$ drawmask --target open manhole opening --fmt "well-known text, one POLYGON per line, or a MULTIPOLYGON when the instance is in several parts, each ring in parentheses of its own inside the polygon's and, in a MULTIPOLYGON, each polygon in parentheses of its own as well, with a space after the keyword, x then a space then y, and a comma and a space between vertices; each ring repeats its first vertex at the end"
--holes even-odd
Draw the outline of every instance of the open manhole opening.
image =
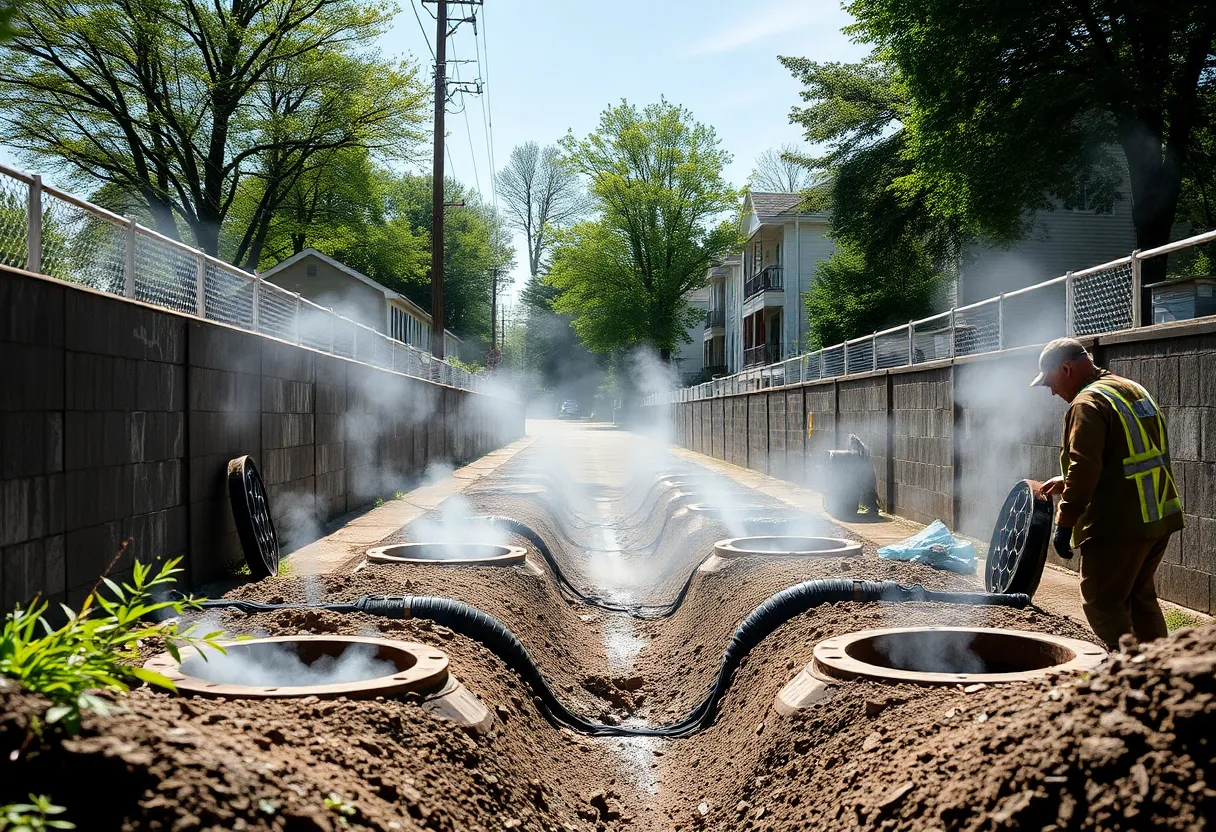
POLYGON ((814 649, 813 667, 817 672, 833 678, 932 684, 949 684, 979 682, 997 683, 1028 680, 1054 672, 1074 672, 1092 670, 1106 658, 1106 651, 1088 642, 1041 633, 990 628, 944 627, 910 627, 860 631, 820 642, 814 649))
POLYGON ((724 558, 751 556, 801 557, 848 557, 861 555, 862 547, 860 543, 838 538, 798 535, 764 535, 728 539, 717 542, 714 547, 715 554, 724 558))
POLYGON ((523 564, 526 559, 526 550, 515 546, 481 543, 419 542, 392 545, 374 548, 367 552, 367 562, 378 564, 486 565, 501 566, 523 564))
POLYGON ((196 652, 184 653, 180 664, 166 653, 149 660, 144 666, 168 677, 180 693, 245 698, 297 697, 301 696, 365 698, 440 691, 448 682, 448 657, 443 652, 423 644, 358 636, 284 636, 223 643, 224 653, 208 649, 203 657, 196 652))

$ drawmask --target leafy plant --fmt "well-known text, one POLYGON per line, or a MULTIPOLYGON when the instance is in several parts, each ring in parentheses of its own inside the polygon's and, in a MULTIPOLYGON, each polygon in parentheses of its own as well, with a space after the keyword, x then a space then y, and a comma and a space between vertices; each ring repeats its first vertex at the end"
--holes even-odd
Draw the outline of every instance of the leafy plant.
POLYGON ((101 580, 110 597, 104 596, 97 587, 84 601, 78 613, 63 605, 67 622, 55 630, 45 617, 49 604, 36 600, 27 609, 18 608, 6 616, 0 636, 0 674, 18 681, 27 690, 45 697, 52 702, 45 715, 47 724, 60 724, 69 734, 78 732, 83 711, 92 711, 104 717, 118 708, 101 694, 127 693, 132 679, 174 691, 173 682, 161 674, 131 664, 137 660, 140 640, 161 637, 171 655, 180 662, 180 647, 193 646, 205 659, 204 646, 223 652, 216 640, 220 632, 197 636, 192 625, 183 629, 175 622, 153 625, 143 623, 161 611, 170 610, 179 615, 186 609, 199 607, 199 600, 189 596, 176 600, 153 601, 153 593, 175 584, 180 557, 162 563, 154 575, 152 564, 135 563, 130 582, 120 584, 106 577, 101 580))
POLYGON ((47 796, 30 794, 30 804, 13 804, 0 806, 0 832, 34 832, 47 829, 76 829, 75 825, 67 821, 48 818, 50 816, 62 814, 65 810, 63 807, 52 804, 47 796))

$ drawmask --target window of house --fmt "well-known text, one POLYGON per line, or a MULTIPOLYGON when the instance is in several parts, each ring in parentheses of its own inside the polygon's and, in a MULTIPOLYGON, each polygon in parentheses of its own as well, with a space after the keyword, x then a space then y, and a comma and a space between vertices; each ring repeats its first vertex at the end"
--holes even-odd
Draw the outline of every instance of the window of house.
POLYGON ((309 263, 306 267, 306 275, 309 277, 316 277, 318 272, 317 265, 316 263, 309 263))
POLYGON ((778 265, 782 265, 781 247, 781 243, 779 242, 775 244, 775 248, 774 263, 778 265))
POLYGON ((758 274, 761 270, 762 254, 762 242, 758 241, 754 244, 752 258, 752 275, 758 274))

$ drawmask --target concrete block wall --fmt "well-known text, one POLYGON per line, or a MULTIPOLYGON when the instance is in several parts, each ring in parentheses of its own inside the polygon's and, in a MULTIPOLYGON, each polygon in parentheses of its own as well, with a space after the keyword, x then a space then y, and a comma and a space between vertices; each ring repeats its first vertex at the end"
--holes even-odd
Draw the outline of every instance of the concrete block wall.
POLYGON ((385 494, 351 485, 370 471, 405 486, 432 459, 467 459, 517 438, 523 431, 522 409, 458 391, 321 354, 286 343, 21 272, 0 268, 0 465, 0 600, 5 610, 38 594, 50 600, 79 603, 104 572, 123 579, 138 560, 183 556, 187 582, 210 580, 241 557, 225 483, 229 459, 250 453, 262 471, 276 525, 288 546, 298 545, 318 535, 320 524, 385 494), (417 402, 449 400, 431 421, 437 440, 418 455, 417 402), (468 431, 462 424, 470 398, 500 413, 495 431, 468 431), (368 390, 381 391, 385 401, 413 403, 410 408, 367 403, 368 390))
POLYGON ((710 420, 711 444, 710 455, 721 460, 725 460, 725 431, 724 426, 725 400, 720 397, 711 401, 710 408, 710 420))
POLYGON ((867 447, 874 462, 880 504, 885 508, 890 502, 888 460, 888 415, 889 409, 888 382, 886 374, 877 374, 856 379, 839 381, 837 386, 836 439, 840 448, 845 448, 849 434, 858 436, 867 447))
POLYGON ((786 450, 786 396, 784 390, 765 394, 768 423, 768 474, 783 479, 791 479, 786 450))
MULTIPOLYGON (((1044 480, 1057 474, 1065 404, 1044 390, 1027 387, 1037 370, 1038 345, 990 354, 722 398, 722 441, 727 461, 797 482, 800 453, 806 484, 824 491, 826 450, 844 447, 849 433, 857 434, 873 453, 880 497, 888 511, 923 522, 939 519, 965 534, 988 541, 999 510, 1013 484, 1020 479, 1044 480), (809 436, 804 433, 808 414, 814 422, 809 436)), ((1173 537, 1157 579, 1161 597, 1204 612, 1216 611, 1216 370, 1216 319, 1203 319, 1087 339, 1098 364, 1143 384, 1158 401, 1167 419, 1174 471, 1184 506, 1186 529, 1173 537)), ((1060 561, 1052 552, 1051 561, 1075 570, 1077 561, 1060 561)))
POLYGON ((764 473, 769 472, 768 440, 768 395, 764 393, 757 393, 746 396, 746 442, 747 452, 746 467, 764 473))
POLYGON ((901 514, 922 523, 929 523, 939 518, 949 522, 953 516, 953 431, 952 368, 944 368, 922 373, 891 375, 892 465, 892 504, 898 507, 901 514))
POLYGON ((785 403, 785 442, 787 479, 794 482, 803 483, 806 479, 805 450, 806 425, 804 396, 802 387, 784 391, 785 403))

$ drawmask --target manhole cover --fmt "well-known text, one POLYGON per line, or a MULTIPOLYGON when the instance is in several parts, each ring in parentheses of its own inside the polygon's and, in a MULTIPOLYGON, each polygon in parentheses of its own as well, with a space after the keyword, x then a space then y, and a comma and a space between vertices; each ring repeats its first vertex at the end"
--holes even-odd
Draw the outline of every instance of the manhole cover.
POLYGON ((985 588, 991 593, 1024 593, 1032 597, 1040 582, 1047 554, 1052 524, 1052 504, 1050 499, 1036 497, 1032 483, 1023 479, 1013 487, 999 513, 987 554, 985 570, 985 588))
POLYGON ((277 575, 280 557, 278 536, 269 509, 265 487, 251 456, 246 455, 229 461, 228 470, 228 489, 235 523, 246 562, 253 577, 260 578, 277 575))

